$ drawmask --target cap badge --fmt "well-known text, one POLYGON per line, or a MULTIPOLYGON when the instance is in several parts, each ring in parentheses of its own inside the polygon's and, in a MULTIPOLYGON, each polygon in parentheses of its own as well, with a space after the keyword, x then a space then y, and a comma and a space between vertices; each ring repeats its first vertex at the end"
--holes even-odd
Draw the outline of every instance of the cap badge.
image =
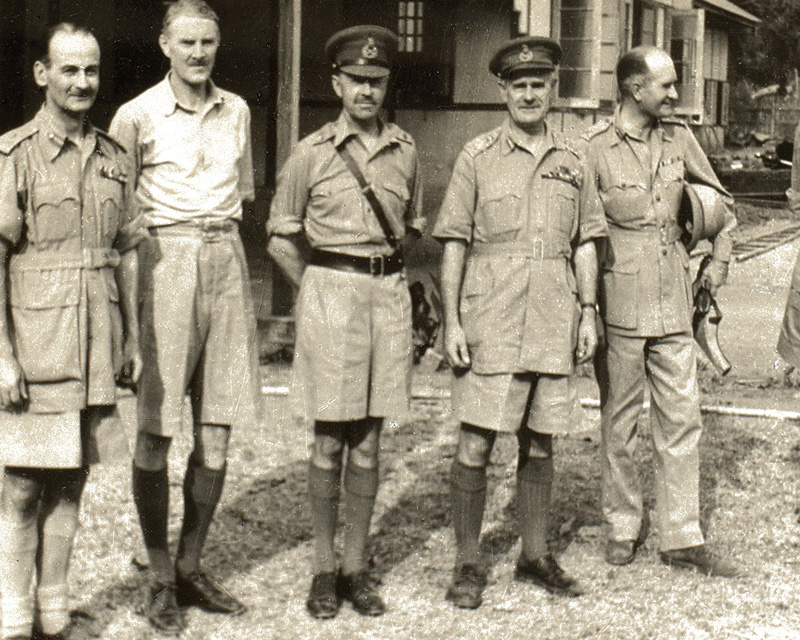
POLYGON ((522 47, 518 57, 520 62, 525 63, 532 61, 533 57, 533 53, 530 49, 526 43, 522 47))
POLYGON ((374 38, 370 37, 367 40, 366 44, 362 47, 361 52, 362 57, 368 60, 375 60, 378 56, 378 49, 375 42, 374 38))

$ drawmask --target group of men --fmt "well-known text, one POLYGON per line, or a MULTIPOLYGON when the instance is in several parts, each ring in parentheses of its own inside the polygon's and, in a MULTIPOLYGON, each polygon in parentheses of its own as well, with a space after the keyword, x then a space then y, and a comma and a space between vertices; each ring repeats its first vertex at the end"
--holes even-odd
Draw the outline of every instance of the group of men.
MULTIPOLYGON (((162 81, 119 109, 106 135, 86 120, 98 91, 100 49, 91 31, 65 23, 52 27, 33 74, 45 100, 36 118, 0 138, 0 432, 4 472, 0 502, 0 585, 3 638, 63 639, 69 636, 66 576, 89 464, 128 456, 115 404, 117 383, 137 388, 139 422, 132 469, 133 494, 153 578, 145 615, 162 632, 181 633, 187 605, 236 616, 247 608, 200 569, 200 557, 224 482, 231 426, 244 411, 259 414, 254 319, 238 222, 253 191, 249 109, 241 98, 217 87, 210 79, 220 41, 219 19, 204 0, 175 0, 167 8, 158 42, 171 67, 162 81), (166 536, 169 510, 168 451, 182 431, 182 405, 186 393, 191 397, 193 449, 185 471, 183 525, 174 559, 166 536)), ((697 446, 701 428, 690 312, 689 262, 676 217, 685 180, 716 188, 728 208, 703 280, 712 293, 725 282, 730 254, 731 202, 687 127, 670 119, 676 98, 674 64, 662 50, 641 46, 622 56, 617 69, 621 102, 613 118, 577 138, 550 129, 545 120, 555 94, 561 49, 553 39, 513 39, 498 50, 489 64, 509 113, 503 125, 467 143, 459 155, 432 234, 443 243, 441 281, 446 355, 455 373, 452 398, 461 425, 450 478, 457 559, 446 598, 461 608, 478 608, 488 579, 478 551, 489 457, 498 432, 518 437, 517 495, 522 545, 515 576, 563 596, 581 595, 579 583, 562 569, 547 547, 553 468, 553 434, 568 432, 575 398, 570 376, 576 364, 595 359, 602 404, 603 513, 608 525, 607 562, 628 564, 646 535, 633 455, 645 381, 651 393, 661 560, 714 575, 736 575, 734 565, 706 551, 699 523, 697 446)), ((307 605, 312 617, 334 618, 345 599, 362 615, 379 616, 386 607, 368 572, 367 541, 378 484, 378 446, 384 420, 402 418, 408 410, 412 356, 411 304, 404 266, 404 245, 425 230, 418 153, 413 138, 380 115, 398 45, 395 34, 378 26, 358 26, 336 33, 325 45, 342 114, 300 142, 279 174, 268 223, 268 251, 298 289, 294 392, 314 430, 307 475, 315 557, 307 605), (343 484, 345 532, 341 563, 334 544, 343 484)))

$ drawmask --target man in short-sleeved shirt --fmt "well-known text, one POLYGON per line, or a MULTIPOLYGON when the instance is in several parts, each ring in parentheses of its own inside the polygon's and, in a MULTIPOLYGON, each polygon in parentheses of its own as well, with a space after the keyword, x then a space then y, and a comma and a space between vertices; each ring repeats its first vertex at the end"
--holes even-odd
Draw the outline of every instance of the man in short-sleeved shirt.
POLYGON ((280 172, 268 222, 269 251, 298 288, 295 390, 307 419, 314 422, 314 441, 310 463, 308 487, 314 533, 315 567, 306 607, 315 618, 335 617, 343 595, 362 615, 381 615, 385 606, 366 573, 366 544, 378 481, 378 446, 383 418, 399 419, 408 411, 412 350, 411 305, 399 242, 409 230, 420 230, 424 222, 419 216, 421 194, 416 148, 410 135, 379 117, 397 44, 396 36, 384 28, 360 25, 333 35, 325 48, 334 65, 333 88, 344 104, 339 118, 301 141, 280 172), (337 576, 334 542, 345 444, 349 450, 344 474, 346 527, 341 573, 337 576), (347 153, 370 186, 386 220, 387 233, 341 153, 347 153), (301 256, 300 247, 307 243, 311 247, 309 264, 301 256))
POLYGON ((220 38, 217 16, 203 0, 179 0, 168 5, 159 43, 172 68, 165 79, 118 110, 110 131, 132 155, 136 164, 136 201, 146 238, 139 247, 144 370, 139 386, 138 433, 133 473, 133 492, 154 579, 146 615, 157 629, 174 633, 184 629, 184 616, 178 604, 193 604, 210 611, 239 615, 246 607, 200 570, 200 556, 224 481, 230 427, 238 417, 252 415, 258 395, 254 320, 247 268, 238 228, 242 215, 242 200, 253 200, 253 186, 249 110, 243 99, 214 85, 210 78, 220 38), (182 433, 182 404, 188 389, 192 404, 194 445, 184 480, 184 516, 174 568, 167 541, 168 493, 167 455, 172 438, 182 433))
POLYGON ((603 512, 608 526, 606 560, 615 565, 628 564, 644 539, 642 499, 634 457, 637 421, 641 410, 645 381, 650 389, 659 544, 665 564, 696 569, 710 575, 733 575, 736 571, 732 564, 707 552, 699 522, 699 441, 702 424, 696 375, 696 349, 692 333, 692 304, 689 258, 681 241, 677 218, 684 181, 704 184, 716 189, 725 205, 724 225, 713 240, 713 258, 702 278, 713 296, 726 279, 731 250, 730 230, 735 226, 731 198, 723 189, 695 138, 684 124, 667 119, 674 113, 676 72, 668 54, 653 47, 637 47, 621 57, 616 72, 623 101, 612 120, 598 124, 586 134, 593 180, 597 185, 609 227, 608 241, 600 250, 599 306, 605 325, 606 344, 597 352, 596 369, 602 404, 602 466, 603 512))
POLYGON ((126 235, 129 168, 122 148, 86 119, 98 91, 100 51, 95 37, 86 29, 63 22, 48 31, 46 54, 34 64, 34 81, 44 89, 45 103, 32 120, 0 137, 0 326, 0 463, 4 468, 0 501, 0 588, 3 638, 65 638, 70 624, 66 572, 78 524, 80 502, 90 464, 129 456, 116 407, 116 382, 126 378, 133 383, 141 367, 136 316, 136 255, 131 238, 126 235))
POLYGON ((583 156, 579 143, 549 129, 544 122, 555 91, 556 67, 561 57, 560 45, 547 38, 516 38, 497 50, 489 69, 499 78, 501 93, 510 114, 499 128, 470 141, 459 155, 432 235, 444 242, 442 281, 446 353, 455 373, 452 403, 461 423, 456 456, 451 469, 452 518, 457 547, 454 577, 445 597, 460 608, 480 607, 486 577, 479 558, 479 537, 486 493, 486 467, 498 432, 517 434, 519 446, 517 485, 522 551, 516 570, 517 579, 531 581, 558 595, 575 596, 581 593, 575 580, 564 573, 548 550, 546 541, 553 475, 552 434, 567 431, 574 398, 569 380, 576 354, 578 362, 589 361, 596 346, 595 316, 596 260, 594 240, 605 234, 605 221, 593 186, 585 174, 583 156))

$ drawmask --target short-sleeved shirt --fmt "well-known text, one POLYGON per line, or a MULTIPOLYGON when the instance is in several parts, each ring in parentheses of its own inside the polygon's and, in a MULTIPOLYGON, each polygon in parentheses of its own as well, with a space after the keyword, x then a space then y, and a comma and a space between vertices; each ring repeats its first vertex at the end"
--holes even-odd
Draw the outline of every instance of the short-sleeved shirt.
POLYGON ((272 201, 267 230, 270 235, 289 236, 304 232, 312 247, 357 255, 391 252, 377 218, 362 193, 357 181, 337 152, 338 145, 346 145, 358 164, 365 178, 372 186, 396 237, 402 238, 408 227, 422 231, 426 222, 421 213, 422 196, 416 147, 412 138, 393 123, 382 123, 378 140, 368 150, 343 115, 300 141, 278 176, 275 195, 272 201))
POLYGON ((574 273, 570 260, 575 245, 606 235, 606 223, 595 191, 589 188, 580 143, 561 134, 548 131, 534 148, 508 122, 466 144, 459 155, 432 235, 441 240, 465 240, 470 247, 460 299, 460 315, 470 352, 473 371, 479 374, 534 372, 563 375, 571 374, 580 312, 574 273))
POLYGON ((118 243, 128 244, 121 230, 128 225, 126 199, 131 172, 124 152, 109 136, 87 124, 82 140, 69 138, 43 108, 32 121, 0 137, 0 236, 9 243, 8 296, 13 349, 26 378, 30 398, 29 409, 34 412, 55 413, 115 402, 115 372, 121 361, 121 324, 114 268, 119 264, 118 243))
POLYGON ((218 221, 242 218, 242 200, 254 200, 254 195, 249 108, 241 97, 210 84, 208 100, 199 111, 180 103, 171 87, 169 73, 165 79, 120 107, 111 124, 110 134, 134 156, 136 164, 136 201, 147 227, 161 226, 190 221, 218 221))
POLYGON ((607 325, 624 334, 655 337, 691 330, 692 299, 688 256, 677 231, 677 221, 684 181, 708 185, 719 191, 726 206, 724 227, 713 240, 713 256, 727 262, 730 258, 732 246, 731 231, 736 226, 732 199, 721 185, 697 140, 684 123, 667 121, 655 123, 646 141, 622 125, 618 112, 614 119, 600 123, 584 134, 589 146, 588 159, 608 223, 610 239, 600 255, 601 276, 599 290, 600 309, 607 325))

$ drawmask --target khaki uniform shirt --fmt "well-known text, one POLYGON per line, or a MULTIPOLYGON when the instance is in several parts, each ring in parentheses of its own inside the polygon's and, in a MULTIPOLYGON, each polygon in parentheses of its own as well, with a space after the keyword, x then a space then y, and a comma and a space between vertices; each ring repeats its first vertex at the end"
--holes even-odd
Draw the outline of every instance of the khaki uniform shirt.
POLYGON ((242 200, 253 201, 254 191, 249 107, 242 98, 211 83, 208 99, 202 109, 195 110, 179 102, 170 86, 168 74, 162 81, 120 107, 110 126, 110 135, 134 156, 136 164, 136 202, 143 215, 143 224, 149 227, 169 225, 181 222, 242 220, 242 200))
POLYGON ((422 193, 416 147, 412 138, 393 123, 384 123, 377 143, 368 151, 342 114, 336 121, 327 124, 300 142, 278 175, 276 188, 267 225, 268 235, 292 236, 303 231, 312 247, 356 255, 387 254, 392 252, 373 210, 367 202, 355 178, 344 163, 336 149, 344 143, 358 164, 365 178, 371 185, 397 238, 403 238, 408 227, 423 231, 426 221, 421 214, 422 193))
POLYGON ((432 235, 442 240, 461 239, 471 245, 460 298, 460 315, 470 352, 474 373, 489 374, 530 371, 558 375, 571 374, 580 313, 575 278, 570 259, 574 245, 606 235, 606 223, 595 191, 589 188, 580 144, 561 134, 547 133, 541 146, 533 148, 505 122, 502 126, 467 143, 459 155, 432 235))
POLYGON ((606 325, 625 335, 657 337, 691 330, 692 298, 688 255, 681 241, 677 221, 684 181, 712 186, 722 194, 726 207, 724 227, 713 241, 713 257, 728 262, 732 248, 731 231, 736 226, 732 199, 720 184, 699 144, 687 126, 678 122, 660 122, 653 128, 647 141, 622 128, 617 115, 613 120, 599 123, 583 135, 589 146, 588 158, 593 176, 592 183, 598 189, 608 223, 608 241, 601 246, 600 263, 599 303, 606 325))
POLYGON ((32 121, 0 137, 0 236, 11 245, 7 282, 12 345, 27 382, 30 411, 45 413, 62 412, 115 402, 115 374, 121 363, 121 321, 114 269, 121 260, 114 244, 130 244, 119 230, 126 225, 126 197, 129 172, 123 150, 105 134, 88 124, 82 141, 67 138, 42 109, 32 121))

